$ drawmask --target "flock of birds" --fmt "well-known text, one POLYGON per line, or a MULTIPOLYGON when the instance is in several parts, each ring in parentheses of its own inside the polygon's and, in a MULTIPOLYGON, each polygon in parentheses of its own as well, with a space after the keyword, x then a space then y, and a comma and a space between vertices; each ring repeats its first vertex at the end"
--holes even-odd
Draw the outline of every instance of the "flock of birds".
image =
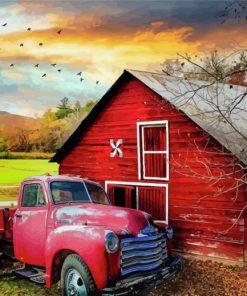
MULTIPOLYGON (((85 79, 82 77, 82 73, 81 71, 76 74, 78 76, 80 76, 80 82, 81 82, 85 79)), ((62 29, 59 29, 56 33, 60 35, 62 33, 62 29)), ((41 65, 38 63, 33 66, 36 68, 37 68, 41 65)), ((51 65, 52 67, 56 67, 57 65, 56 63, 52 63, 51 65)), ((41 77, 43 78, 47 76, 47 73, 44 73, 41 77)), ((2 27, 6 27, 8 23, 4 23, 3 25, 2 23, 2 27)), ((44 45, 41 41, 38 45, 41 47, 44 45)), ((28 26, 27 31, 31 31, 32 29, 33 28, 29 27, 28 26)), ((11 62, 10 67, 14 67, 15 65, 16 64, 12 63, 11 62)), ((62 72, 62 69, 60 68, 56 70, 58 71, 56 72, 62 72)), ((24 44, 22 43, 19 44, 20 47, 24 47, 24 44)), ((94 82, 97 84, 99 84, 99 81, 94 82)))

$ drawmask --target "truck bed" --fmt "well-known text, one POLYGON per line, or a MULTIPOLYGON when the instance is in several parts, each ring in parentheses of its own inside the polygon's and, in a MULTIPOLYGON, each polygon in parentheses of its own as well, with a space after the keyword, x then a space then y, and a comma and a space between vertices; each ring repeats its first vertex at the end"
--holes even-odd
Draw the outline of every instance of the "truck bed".
POLYGON ((1 248, 1 241, 12 242, 13 234, 13 217, 16 210, 16 208, 0 208, 0 250, 1 248))

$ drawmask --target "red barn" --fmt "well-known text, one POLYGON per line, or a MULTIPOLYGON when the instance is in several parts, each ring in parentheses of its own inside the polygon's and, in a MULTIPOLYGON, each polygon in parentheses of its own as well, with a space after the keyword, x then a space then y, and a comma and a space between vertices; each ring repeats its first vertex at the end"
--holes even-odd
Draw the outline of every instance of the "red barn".
POLYGON ((220 94, 215 97, 213 86, 206 89, 200 81, 177 80, 162 74, 130 70, 126 70, 113 85, 51 160, 60 163, 59 174, 74 174, 97 181, 103 185, 115 205, 135 208, 149 212, 156 221, 170 223, 175 231, 174 250, 181 252, 237 261, 243 264, 247 259, 247 221, 245 212, 246 200, 246 187, 244 178, 247 153, 239 134, 231 123, 246 124, 242 110, 225 120, 219 119, 213 108, 215 98, 222 106, 246 88, 238 86, 221 85, 220 94))

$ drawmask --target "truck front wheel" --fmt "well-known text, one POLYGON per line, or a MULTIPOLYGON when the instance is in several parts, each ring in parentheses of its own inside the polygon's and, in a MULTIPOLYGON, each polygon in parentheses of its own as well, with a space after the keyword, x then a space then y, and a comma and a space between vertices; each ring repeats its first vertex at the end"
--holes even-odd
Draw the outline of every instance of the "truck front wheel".
POLYGON ((91 274, 82 258, 76 254, 70 254, 65 260, 62 268, 61 275, 61 287, 63 296, 93 296, 98 295, 98 292, 91 274))

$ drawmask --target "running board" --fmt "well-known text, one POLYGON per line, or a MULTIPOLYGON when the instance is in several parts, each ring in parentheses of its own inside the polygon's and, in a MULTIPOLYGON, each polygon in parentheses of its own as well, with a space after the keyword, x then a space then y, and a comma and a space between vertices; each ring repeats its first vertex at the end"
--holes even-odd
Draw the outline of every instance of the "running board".
POLYGON ((19 269, 15 270, 14 273, 16 275, 25 278, 29 279, 29 280, 38 284, 45 284, 45 270, 43 269, 32 267, 25 267, 27 268, 19 269))

